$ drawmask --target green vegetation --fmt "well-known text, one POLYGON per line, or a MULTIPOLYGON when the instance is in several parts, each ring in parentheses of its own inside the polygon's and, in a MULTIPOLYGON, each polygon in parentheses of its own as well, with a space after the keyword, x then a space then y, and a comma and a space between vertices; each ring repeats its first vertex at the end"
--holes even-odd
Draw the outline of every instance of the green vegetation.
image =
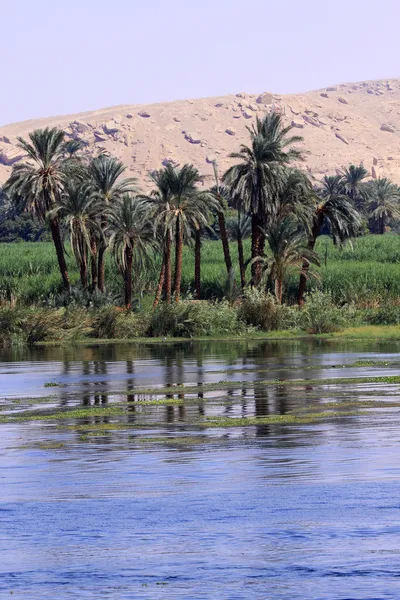
POLYGON ((386 179, 371 180, 363 165, 351 165, 335 176, 325 176, 319 186, 313 186, 307 174, 293 166, 303 155, 296 145, 303 140, 284 127, 280 116, 271 112, 248 128, 249 142, 230 156, 236 162, 220 179, 214 162, 215 185, 207 190, 199 172, 191 164, 176 168, 169 164, 150 175, 153 189, 145 195, 120 161, 104 153, 89 159, 81 152, 80 143, 67 141, 64 132, 56 129, 36 130, 19 143, 27 158, 15 165, 1 193, 0 221, 30 215, 50 236, 53 242, 0 243, 0 346, 16 343, 73 342, 85 339, 132 339, 169 336, 181 338, 254 335, 260 332, 324 335, 356 327, 400 324, 400 238, 394 233, 382 235, 400 219, 400 188, 386 179))

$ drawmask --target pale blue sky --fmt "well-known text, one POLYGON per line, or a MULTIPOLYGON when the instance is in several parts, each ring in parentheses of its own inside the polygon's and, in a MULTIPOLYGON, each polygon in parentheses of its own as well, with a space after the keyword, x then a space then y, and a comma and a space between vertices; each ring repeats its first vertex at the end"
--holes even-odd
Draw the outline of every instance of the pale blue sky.
POLYGON ((0 124, 32 118, 78 112, 120 104, 143 103, 219 95, 230 93, 271 91, 279 93, 305 91, 336 83, 399 76, 400 41, 398 31, 400 20, 400 0, 248 0, 56 0, 0 0, 1 54, 0 124))

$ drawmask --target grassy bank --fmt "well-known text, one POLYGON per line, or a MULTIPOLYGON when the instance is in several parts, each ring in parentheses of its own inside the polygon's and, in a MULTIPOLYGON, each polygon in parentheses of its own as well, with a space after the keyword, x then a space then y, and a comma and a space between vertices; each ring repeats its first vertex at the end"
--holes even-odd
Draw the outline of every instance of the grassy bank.
MULTIPOLYGON (((400 339, 400 236, 388 234, 383 236, 365 236, 354 241, 353 247, 337 248, 326 238, 319 239, 317 249, 322 259, 321 280, 312 284, 321 290, 309 295, 304 309, 300 311, 293 303, 299 278, 289 274, 285 282, 287 304, 279 305, 272 296, 259 290, 247 290, 244 297, 239 299, 239 286, 228 285, 220 241, 204 241, 202 249, 202 294, 208 301, 194 302, 189 298, 193 285, 194 258, 191 248, 185 248, 183 267, 184 290, 189 297, 178 305, 151 307, 159 266, 157 257, 143 280, 135 281, 136 297, 133 310, 123 311, 117 307, 122 285, 120 274, 108 255, 106 263, 108 294, 86 305, 78 295, 69 305, 63 306, 60 278, 52 243, 22 243, 0 244, 0 346, 45 343, 83 343, 102 340, 127 341, 178 339, 230 339, 241 338, 296 339, 314 335, 332 339, 400 339)), ((73 259, 68 257, 73 284, 79 277, 73 259)), ((233 257, 236 262, 236 244, 231 244, 233 257)), ((247 257, 250 251, 248 239, 244 247, 247 257)))
MULTIPOLYGON (((331 293, 333 300, 338 303, 354 301, 360 305, 373 305, 389 299, 396 302, 400 297, 400 236, 393 234, 380 235, 368 235, 355 240, 352 245, 341 249, 334 246, 328 237, 322 236, 317 242, 317 250, 321 258, 320 282, 313 282, 313 287, 320 287, 323 291, 331 293)), ((11 295, 23 304, 43 303, 49 300, 62 289, 53 245, 49 242, 21 243, 0 244, 0 298, 11 295)), ((204 298, 220 298, 228 293, 225 268, 220 241, 204 241, 202 248, 202 293, 204 298)), ((154 265, 141 275, 140 280, 134 280, 137 296, 152 295, 158 278, 159 258, 155 259, 154 265)), ((193 289, 194 267, 194 258, 192 249, 186 247, 184 251, 183 264, 183 289, 186 294, 193 289)), ((118 297, 122 291, 122 280, 111 258, 107 255, 106 272, 106 280, 110 294, 118 297)), ((288 275, 286 282, 286 298, 290 301, 295 299, 298 277, 288 275)), ((67 260, 72 282, 77 283, 79 277, 74 260, 70 255, 67 260)), ((233 264, 238 264, 236 244, 231 243, 233 264)), ((245 240, 245 259, 250 257, 250 240, 245 240)))

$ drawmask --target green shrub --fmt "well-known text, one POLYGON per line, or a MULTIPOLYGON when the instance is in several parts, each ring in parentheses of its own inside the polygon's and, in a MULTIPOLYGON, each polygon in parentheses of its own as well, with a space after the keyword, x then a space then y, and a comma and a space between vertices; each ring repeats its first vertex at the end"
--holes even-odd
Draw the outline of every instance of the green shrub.
POLYGON ((190 319, 188 330, 195 336, 205 336, 216 335, 233 334, 237 335, 243 333, 245 330, 243 323, 239 320, 237 311, 232 307, 228 301, 224 300, 221 302, 208 302, 202 301, 191 304, 189 315, 190 319))
POLYGON ((92 312, 92 336, 99 339, 112 339, 117 337, 117 327, 119 314, 117 308, 113 306, 107 306, 92 312))
POLYGON ((62 314, 61 325, 64 337, 70 341, 81 339, 81 338, 90 336, 93 332, 92 325, 92 320, 89 312, 85 308, 73 305, 70 305, 60 313, 62 314))
POLYGON ((167 305, 163 304, 156 308, 151 316, 150 335, 157 337, 162 336, 187 337, 232 334, 239 334, 244 332, 244 327, 238 318, 236 310, 230 306, 228 302, 185 301, 178 304, 167 305))
POLYGON ((43 308, 45 309, 34 308, 25 313, 23 320, 23 329, 25 341, 28 345, 32 345, 38 342, 53 340, 59 340, 63 338, 62 325, 62 311, 43 308))
POLYGON ((252 326, 263 331, 267 331, 294 328, 298 328, 299 314, 298 309, 284 305, 280 305, 272 294, 266 292, 256 288, 250 288, 245 291, 243 299, 238 309, 238 317, 247 325, 252 326))
POLYGON ((316 291, 307 296, 305 305, 301 312, 301 325, 303 329, 313 334, 329 333, 342 330, 346 323, 346 309, 340 308, 333 303, 331 294, 326 292, 316 291))
POLYGON ((370 309, 364 313, 364 322, 369 324, 376 325, 400 325, 400 306, 389 302, 384 302, 379 308, 375 309, 370 309))
POLYGON ((5 347, 10 346, 17 337, 20 332, 20 328, 21 324, 20 319, 20 313, 16 309, 8 307, 0 307, 0 347, 5 347))
POLYGON ((145 337, 148 333, 150 327, 151 321, 150 313, 142 311, 136 313, 127 311, 125 311, 117 316, 116 331, 116 337, 119 339, 131 339, 139 337, 145 337))

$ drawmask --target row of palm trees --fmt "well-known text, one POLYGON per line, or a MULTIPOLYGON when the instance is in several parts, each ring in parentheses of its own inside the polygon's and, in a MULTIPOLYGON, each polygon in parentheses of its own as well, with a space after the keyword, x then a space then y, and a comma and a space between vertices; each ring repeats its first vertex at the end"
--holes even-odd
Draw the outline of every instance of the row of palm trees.
POLYGON ((270 113, 248 128, 249 142, 230 156, 236 161, 220 179, 214 163, 215 185, 210 189, 203 189, 203 179, 196 168, 188 164, 176 169, 171 164, 151 173, 152 191, 146 195, 138 189, 135 178, 125 177, 126 167, 114 157, 105 154, 89 159, 83 158, 78 141, 66 141, 65 134, 57 129, 36 130, 29 135, 29 141, 19 138, 19 144, 26 154, 26 160, 15 165, 3 189, 17 208, 28 211, 49 225, 65 290, 70 289, 62 236, 63 227, 68 228, 72 251, 79 268, 82 287, 105 292, 105 253, 111 248, 124 281, 124 303, 129 307, 132 300, 132 277, 147 268, 158 251, 162 258, 154 302, 156 306, 162 297, 168 303, 180 300, 183 244, 193 244, 195 257, 195 291, 197 299, 201 297, 201 239, 213 220, 217 222, 222 245, 227 275, 231 277, 234 270, 225 219, 226 208, 236 209, 238 214, 236 233, 241 286, 264 285, 274 289, 277 300, 282 302, 284 278, 289 268, 300 272, 298 303, 303 304, 308 279, 313 273, 311 266, 320 264, 314 246, 319 235, 328 232, 337 244, 361 233, 364 222, 369 222, 382 234, 388 221, 400 216, 400 194, 398 186, 386 179, 367 180, 368 174, 364 166, 351 166, 334 176, 325 176, 320 186, 315 186, 305 172, 293 166, 304 158, 296 146, 303 138, 292 135, 292 128, 283 126, 280 115, 270 113), (251 258, 245 262, 242 237, 249 218, 251 222, 251 258), (250 278, 245 277, 247 266, 251 269, 250 278))

